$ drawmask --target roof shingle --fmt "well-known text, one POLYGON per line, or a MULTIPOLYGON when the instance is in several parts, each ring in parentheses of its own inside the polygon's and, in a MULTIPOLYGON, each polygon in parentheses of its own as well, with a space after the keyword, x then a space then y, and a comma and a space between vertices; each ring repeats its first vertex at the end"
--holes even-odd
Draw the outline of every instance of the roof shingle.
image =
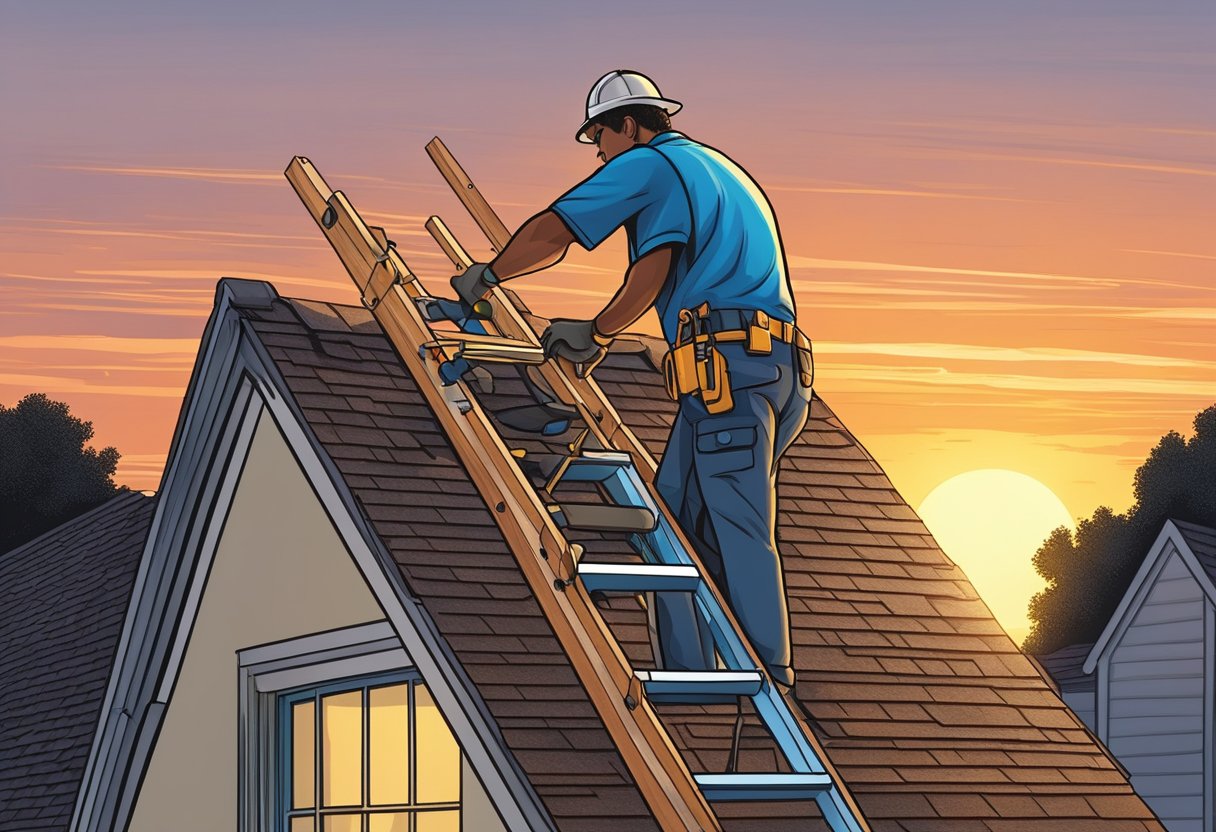
MULTIPOLYGON (((781 543, 791 612, 798 698, 825 748, 876 831, 931 829, 940 832, 1077 829, 1099 822, 1104 830, 1162 829, 1108 758, 994 620, 964 575, 943 553, 870 455, 821 400, 815 400, 808 427, 783 460, 779 486, 781 543)), ((414 384, 369 313, 358 308, 303 301, 278 301, 270 308, 241 311, 270 354, 307 419, 448 644, 468 671, 508 745, 562 830, 654 829, 653 820, 496 527, 493 518, 414 384)), ((647 345, 623 339, 595 375, 627 424, 658 458, 676 405, 667 399, 647 345)), ((694 771, 722 770, 729 750, 734 706, 659 706, 675 742, 694 771)), ((653 666, 644 611, 635 599, 618 597, 602 601, 601 612, 635 666, 653 666)), ((787 829, 789 818, 816 814, 813 803, 718 804, 715 808, 727 830, 787 829)), ((490 415, 535 401, 515 368, 493 368, 493 392, 477 396, 490 415)), ((744 734, 741 770, 784 765, 754 719, 744 734)), ((557 451, 575 434, 542 439, 498 425, 509 445, 525 450, 524 471, 539 476, 528 461, 557 451)), ((583 532, 573 536, 594 560, 635 557, 622 537, 583 532)))
POLYGON ((0 719, 0 829, 63 830, 68 828, 98 722, 134 581, 156 500, 137 492, 123 492, 98 507, 0 556, 0 719))

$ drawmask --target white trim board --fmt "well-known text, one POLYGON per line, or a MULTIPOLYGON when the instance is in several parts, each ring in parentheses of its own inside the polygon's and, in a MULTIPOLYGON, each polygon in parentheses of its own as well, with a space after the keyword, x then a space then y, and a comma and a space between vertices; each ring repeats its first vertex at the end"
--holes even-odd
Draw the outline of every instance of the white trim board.
MULTIPOLYGON (((554 823, 502 738, 481 697, 417 599, 410 594, 391 557, 362 514, 339 472, 311 431, 272 360, 234 306, 270 305, 277 296, 269 284, 223 279, 217 290, 216 307, 208 324, 177 429, 98 726, 72 821, 72 830, 125 830, 179 671, 220 534, 259 415, 267 409, 364 580, 384 612, 402 653, 417 667, 506 827, 513 830, 554 830, 554 823)), ((273 646, 264 646, 260 655, 273 655, 273 646)))

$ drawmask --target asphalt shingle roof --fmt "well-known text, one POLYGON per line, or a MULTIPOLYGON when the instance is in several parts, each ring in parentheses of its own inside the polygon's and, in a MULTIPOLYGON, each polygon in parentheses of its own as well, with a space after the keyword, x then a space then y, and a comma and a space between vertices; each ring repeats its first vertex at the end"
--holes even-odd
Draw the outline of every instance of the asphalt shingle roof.
POLYGON ((1209 527, 1185 521, 1174 519, 1173 522, 1204 569, 1215 584, 1216 582, 1216 529, 1209 527))
POLYGON ((1094 674, 1085 674, 1082 667, 1093 647, 1093 642, 1066 646, 1049 654, 1036 657, 1063 692, 1093 692, 1096 688, 1096 679, 1094 674))
POLYGON ((134 581, 156 500, 137 492, 123 492, 97 508, 13 550, 0 555, 0 830, 67 830, 98 721, 134 581))
MULTIPOLYGON (((798 695, 821 741, 876 832, 1087 832, 1125 832, 1163 829, 1126 780, 995 621, 964 575, 945 555, 869 454, 822 401, 816 399, 808 427, 783 460, 780 481, 780 534, 791 614, 798 695)), ((443 636, 472 678, 510 749, 562 830, 644 830, 656 826, 491 517, 420 393, 370 314, 359 308, 281 299, 268 308, 241 311, 266 348, 307 420, 443 636)), ((595 373, 624 420, 658 457, 676 407, 667 399, 647 348, 624 341, 595 373)), ((723 770, 734 707, 663 708, 675 742, 694 770, 723 770)), ((726 803, 715 806, 727 830, 788 830, 790 817, 814 814, 813 803, 726 803)), ((603 614, 635 666, 651 662, 644 612, 631 598, 603 602, 603 614)), ((513 368, 494 370, 494 392, 477 397, 492 414, 531 400, 513 368)), ((777 763, 771 743, 751 727, 740 769, 768 768, 777 763)), ((589 558, 628 558, 624 542, 609 535, 585 535, 589 558)), ((504 438, 533 457, 547 450, 536 436, 503 430, 504 438)))

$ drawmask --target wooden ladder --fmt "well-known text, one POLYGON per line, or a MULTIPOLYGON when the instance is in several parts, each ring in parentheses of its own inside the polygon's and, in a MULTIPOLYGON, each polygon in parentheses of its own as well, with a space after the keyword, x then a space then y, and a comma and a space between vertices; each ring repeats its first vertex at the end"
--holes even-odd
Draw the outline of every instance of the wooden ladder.
MULTIPOLYGON (((833 832, 868 832, 868 825, 829 764, 808 725, 767 675, 728 607, 668 509, 652 488, 657 462, 623 422, 597 383, 563 360, 545 360, 534 327, 500 289, 493 289, 476 313, 458 302, 430 297, 381 228, 366 225, 342 192, 332 190, 306 157, 294 157, 285 173, 359 289, 362 302, 385 330, 492 512, 528 583, 655 818, 665 830, 721 830, 708 801, 814 799, 833 832), (469 370, 483 362, 532 363, 562 403, 577 412, 587 431, 550 477, 545 493, 567 482, 594 482, 607 501, 603 506, 548 504, 526 476, 464 379, 469 370), (645 592, 690 591, 711 630, 724 670, 681 672, 633 669, 590 598, 592 592, 645 592), (689 772, 651 702, 705 702, 746 695, 789 762, 791 772, 703 774, 689 772), (627 533, 643 564, 579 564, 583 548, 565 537, 567 529, 607 529, 627 533), (455 321, 460 331, 432 329, 438 321, 455 321)), ((498 252, 509 240, 507 229, 438 137, 427 144, 427 153, 498 252)), ((457 269, 468 268, 472 259, 437 216, 425 226, 457 269)))

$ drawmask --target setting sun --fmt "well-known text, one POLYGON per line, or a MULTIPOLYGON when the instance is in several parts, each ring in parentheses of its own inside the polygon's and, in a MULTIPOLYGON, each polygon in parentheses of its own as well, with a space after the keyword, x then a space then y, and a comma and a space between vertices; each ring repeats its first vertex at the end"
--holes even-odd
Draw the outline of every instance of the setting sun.
POLYGON ((918 508, 918 512, 945 552, 967 575, 976 589, 1010 636, 1020 643, 1029 632, 1027 601, 1045 585, 1032 566, 1032 556, 1051 531, 1060 526, 1072 527, 1073 523, 1064 504, 1047 486, 1027 475, 1004 469, 984 469, 957 475, 934 488, 918 508))

